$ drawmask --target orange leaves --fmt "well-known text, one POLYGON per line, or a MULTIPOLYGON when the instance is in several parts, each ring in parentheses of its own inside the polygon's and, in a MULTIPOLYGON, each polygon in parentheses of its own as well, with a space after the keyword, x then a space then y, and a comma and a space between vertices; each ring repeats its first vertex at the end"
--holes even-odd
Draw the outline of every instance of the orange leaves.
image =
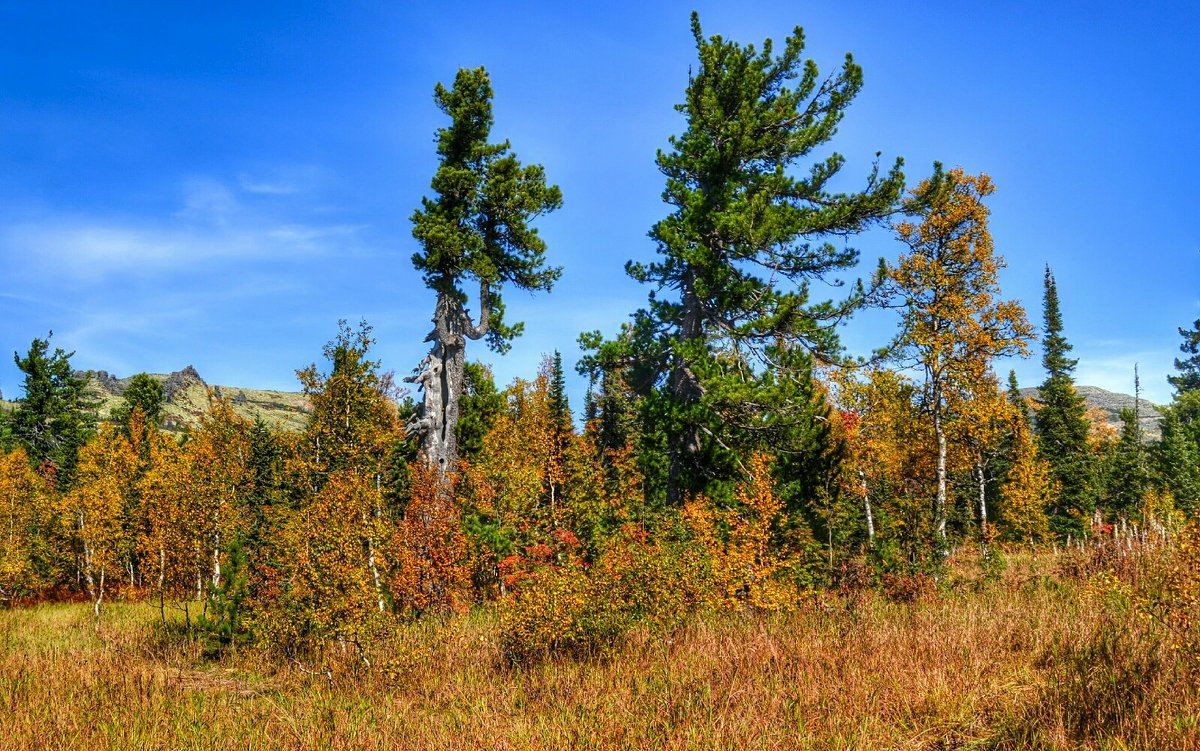
POLYGON ((797 593, 795 587, 783 576, 795 562, 786 551, 781 551, 773 542, 774 530, 782 522, 783 504, 775 491, 770 474, 770 461, 765 455, 757 454, 750 460, 750 478, 735 490, 736 507, 724 510, 715 508, 709 500, 701 496, 688 501, 683 508, 683 517, 698 543, 707 554, 713 580, 713 604, 728 609, 751 607, 766 610, 785 610, 795 606, 797 593))
POLYGON ((904 323, 907 344, 918 351, 918 360, 928 368, 954 374, 961 371, 983 372, 989 358, 1003 354, 1024 354, 1032 332, 1019 303, 996 300, 999 293, 997 274, 1005 262, 995 254, 987 222, 989 212, 982 200, 995 190, 987 175, 971 176, 955 169, 948 173, 948 187, 926 208, 920 224, 900 223, 895 228, 897 236, 910 250, 889 273, 896 292, 907 304, 904 323))
POLYGON ((63 501, 63 509, 79 547, 82 574, 90 594, 96 599, 96 611, 99 616, 99 604, 104 595, 105 576, 121 569, 122 553, 133 547, 123 523, 126 511, 135 503, 134 481, 138 463, 138 456, 130 440, 110 425, 104 425, 96 436, 81 448, 77 467, 77 486, 63 501))
POLYGON ((411 500, 393 538, 392 548, 396 559, 391 585, 397 608, 411 614, 464 610, 470 602, 470 572, 467 541, 461 526, 458 504, 451 484, 442 481, 439 470, 422 461, 412 464, 413 480, 411 500))
POLYGON ((1003 521, 1008 536, 1017 541, 1029 543, 1043 542, 1051 538, 1046 510, 1057 493, 1057 488, 1052 476, 1050 465, 1039 455, 1027 422, 1019 416, 1012 420, 1013 444, 1011 464, 1002 492, 1004 503, 1003 521))
POLYGON ((23 450, 18 449, 8 454, 0 455, 0 602, 11 603, 15 597, 29 594, 40 584, 34 564, 38 542, 34 534, 34 528, 49 519, 47 484, 30 468, 27 456, 23 450))

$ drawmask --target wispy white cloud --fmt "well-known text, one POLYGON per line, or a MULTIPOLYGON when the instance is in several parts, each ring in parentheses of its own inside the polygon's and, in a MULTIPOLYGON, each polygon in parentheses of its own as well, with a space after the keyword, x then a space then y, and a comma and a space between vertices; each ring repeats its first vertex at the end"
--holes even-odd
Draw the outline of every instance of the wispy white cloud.
POLYGON ((323 170, 311 165, 295 166, 277 167, 256 172, 243 172, 238 175, 238 184, 242 191, 252 194, 272 196, 285 196, 312 191, 321 180, 323 170))
POLYGON ((232 191, 220 182, 206 178, 192 178, 184 182, 183 191, 183 207, 174 214, 176 218, 186 221, 223 227, 243 212, 239 202, 232 191))
POLYGON ((355 247, 363 225, 337 224, 310 224, 264 210, 243 199, 242 193, 214 179, 194 178, 184 182, 180 208, 169 217, 137 219, 70 215, 51 215, 0 228, 0 255, 14 259, 13 270, 43 274, 49 272, 89 284, 116 275, 150 276, 189 271, 201 265, 318 256, 355 247))

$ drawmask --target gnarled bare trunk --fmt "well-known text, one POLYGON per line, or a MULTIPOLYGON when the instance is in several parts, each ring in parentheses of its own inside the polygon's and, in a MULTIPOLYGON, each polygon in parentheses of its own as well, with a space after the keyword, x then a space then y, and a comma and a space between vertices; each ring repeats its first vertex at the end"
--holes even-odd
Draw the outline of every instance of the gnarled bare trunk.
MULTIPOLYGON (((684 474, 693 457, 701 451, 701 426, 692 424, 680 425, 680 432, 670 449, 670 461, 667 492, 668 503, 680 505, 683 501, 683 490, 684 474)), ((674 356, 669 383, 671 395, 679 402, 688 406, 699 402, 703 395, 703 388, 686 357, 677 352, 674 356)), ((680 340, 685 346, 700 340, 703 335, 703 318, 700 302, 694 291, 695 277, 694 272, 688 272, 683 292, 683 308, 679 336, 680 340)))
POLYGON ((453 470, 459 459, 457 441, 454 430, 459 418, 460 401, 465 387, 465 347, 467 339, 478 340, 487 334, 491 312, 489 286, 481 281, 479 323, 474 325, 455 290, 440 290, 433 320, 434 328, 425 340, 432 343, 430 352, 418 367, 416 373, 404 380, 419 385, 424 395, 417 417, 408 426, 409 434, 419 436, 421 452, 427 462, 437 467, 443 480, 453 470))

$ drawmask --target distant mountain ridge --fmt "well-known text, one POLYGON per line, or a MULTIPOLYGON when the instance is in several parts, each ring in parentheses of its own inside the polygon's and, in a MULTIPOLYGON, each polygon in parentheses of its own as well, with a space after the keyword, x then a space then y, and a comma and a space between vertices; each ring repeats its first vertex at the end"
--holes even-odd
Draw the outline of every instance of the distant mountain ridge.
MULTIPOLYGON (((311 407, 304 393, 207 384, 193 366, 189 365, 171 374, 148 374, 163 384, 164 392, 163 424, 169 430, 181 432, 199 426, 200 418, 208 409, 209 389, 216 396, 229 398, 235 412, 249 419, 260 417, 272 427, 297 431, 305 426, 311 407)), ((98 371, 81 371, 76 374, 88 380, 90 393, 99 403, 99 414, 105 418, 119 405, 132 377, 121 378, 102 370, 98 371)), ((1088 406, 1104 414, 1108 425, 1117 430, 1121 428, 1120 413, 1122 408, 1134 408, 1134 396, 1087 385, 1080 385, 1075 387, 1088 406)), ((1138 403, 1141 429, 1146 440, 1158 440, 1161 435, 1159 406, 1142 398, 1138 403)), ((1024 397, 1037 400, 1039 391, 1035 388, 1024 388, 1019 391, 1024 397)))
MULTIPOLYGON (((162 424, 166 430, 181 432, 199 427, 201 416, 208 411, 210 389, 213 396, 229 399, 235 413, 252 420, 259 416, 273 428, 298 431, 304 427, 311 409, 306 397, 301 393, 208 384, 190 364, 170 374, 148 374, 163 385, 164 399, 162 424)), ((123 400, 123 395, 133 376, 121 378, 102 370, 98 371, 79 371, 76 375, 87 380, 90 395, 99 402, 98 411, 106 419, 123 400)))
MULTIPOLYGON (((1145 399, 1135 400, 1134 396, 1122 393, 1112 392, 1098 387, 1086 385, 1077 385, 1076 390, 1084 399, 1089 408, 1095 408, 1107 416, 1107 424, 1119 431, 1122 425, 1120 413, 1123 408, 1134 409, 1136 404, 1139 415, 1139 425, 1145 440, 1158 440, 1161 436, 1161 414, 1159 406, 1145 399)), ((1035 400, 1039 399, 1039 390, 1035 388, 1024 388, 1020 390, 1022 396, 1035 400)))

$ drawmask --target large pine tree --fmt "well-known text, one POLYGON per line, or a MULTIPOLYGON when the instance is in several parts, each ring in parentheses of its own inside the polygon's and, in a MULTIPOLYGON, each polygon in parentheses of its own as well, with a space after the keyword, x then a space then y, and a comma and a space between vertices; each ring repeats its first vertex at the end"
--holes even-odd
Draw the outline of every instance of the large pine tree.
POLYGON ((759 49, 703 34, 697 14, 692 14, 692 29, 699 60, 678 110, 687 118, 685 132, 670 139, 670 150, 658 152, 657 165, 667 180, 663 195, 672 212, 650 229, 660 257, 653 264, 628 264, 629 275, 653 287, 648 308, 635 316, 637 336, 645 343, 630 359, 657 362, 656 395, 650 407, 666 427, 667 495, 672 502, 726 475, 748 435, 771 421, 794 424, 806 415, 765 415, 759 388, 773 389, 782 380, 809 381, 810 351, 828 357, 837 348, 833 327, 867 296, 860 285, 842 302, 813 302, 808 295, 811 280, 827 280, 857 263, 857 253, 836 240, 853 234, 894 211, 905 187, 901 159, 885 174, 872 169, 861 192, 842 193, 831 188, 845 161, 837 152, 816 158, 816 152, 827 144, 862 85, 862 70, 848 54, 838 73, 822 80, 815 63, 802 58, 804 35, 797 27, 777 55, 770 39, 759 49), (770 383, 759 383, 763 370, 775 370, 770 383))
POLYGON ((434 93, 437 106, 452 119, 450 125, 437 131, 439 166, 431 185, 437 197, 424 199, 412 218, 414 235, 423 249, 412 257, 413 263, 437 298, 430 341, 433 348, 410 380, 420 385, 423 396, 416 419, 410 425, 410 432, 419 437, 422 454, 443 476, 454 469, 460 454, 455 430, 465 387, 465 341, 484 338, 493 350, 505 352, 511 339, 521 333, 522 324, 506 325, 500 291, 505 282, 525 291, 549 290, 560 274, 560 268, 545 266, 545 244, 529 221, 562 206, 559 188, 547 184, 541 165, 522 166, 507 142, 489 143, 493 121, 491 81, 483 68, 459 70, 451 90, 438 83, 434 93), (478 284, 477 311, 474 322, 467 308, 466 284, 478 284))
POLYGON ((1094 469, 1088 446, 1089 427, 1084 399, 1076 392, 1073 375, 1078 360, 1067 357, 1073 348, 1065 339, 1056 282, 1051 269, 1047 266, 1044 279, 1044 315, 1043 364, 1048 376, 1039 389, 1040 406, 1036 414, 1039 454, 1050 464, 1052 475, 1060 490, 1058 499, 1051 510, 1051 522, 1057 534, 1079 536, 1086 528, 1088 518, 1094 508, 1094 469))

